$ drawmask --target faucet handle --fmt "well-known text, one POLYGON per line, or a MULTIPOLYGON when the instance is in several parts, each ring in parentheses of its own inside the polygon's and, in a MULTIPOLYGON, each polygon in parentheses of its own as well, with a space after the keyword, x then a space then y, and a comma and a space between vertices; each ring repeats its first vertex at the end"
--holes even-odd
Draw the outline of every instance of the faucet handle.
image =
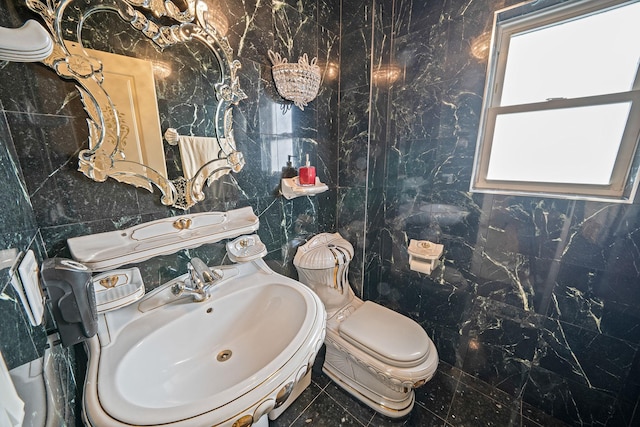
POLYGON ((207 284, 211 284, 218 280, 223 279, 223 274, 222 270, 209 268, 200 258, 194 257, 189 261, 188 268, 194 280, 197 287, 201 287, 207 284))
POLYGON ((186 288, 184 284, 185 283, 175 283, 171 288, 173 295, 177 296, 181 296, 184 292, 186 288))
POLYGON ((207 269, 203 271, 202 275, 205 282, 206 283, 211 283, 221 279, 224 277, 223 272, 221 269, 213 269, 207 268, 207 269))

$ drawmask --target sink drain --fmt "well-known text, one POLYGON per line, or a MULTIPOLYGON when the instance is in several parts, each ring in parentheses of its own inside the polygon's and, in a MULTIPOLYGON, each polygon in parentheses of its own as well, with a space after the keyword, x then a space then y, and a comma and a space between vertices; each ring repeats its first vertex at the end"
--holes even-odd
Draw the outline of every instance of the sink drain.
POLYGON ((232 354, 232 351, 230 350, 224 350, 217 354, 217 359, 219 362, 223 362, 226 361, 231 358, 232 354))

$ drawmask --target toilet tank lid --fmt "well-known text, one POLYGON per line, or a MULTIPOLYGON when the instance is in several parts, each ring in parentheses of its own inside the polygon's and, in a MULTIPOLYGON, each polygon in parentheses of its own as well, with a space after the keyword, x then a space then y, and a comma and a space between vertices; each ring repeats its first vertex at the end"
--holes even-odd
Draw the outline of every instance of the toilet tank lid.
POLYGON ((322 233, 313 237, 306 243, 298 248, 293 262, 296 267, 311 270, 333 268, 337 265, 349 264, 354 254, 353 246, 338 233, 322 233))

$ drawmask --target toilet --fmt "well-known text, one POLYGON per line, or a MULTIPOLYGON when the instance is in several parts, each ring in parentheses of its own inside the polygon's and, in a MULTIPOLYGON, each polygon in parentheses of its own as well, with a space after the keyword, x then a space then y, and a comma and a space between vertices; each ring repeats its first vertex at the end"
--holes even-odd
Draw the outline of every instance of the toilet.
POLYGON ((365 404, 388 417, 397 418, 405 416, 412 410, 415 398, 414 389, 429 381, 435 373, 438 363, 438 354, 434 344, 422 327, 407 317, 371 301, 363 301, 355 295, 348 282, 348 266, 354 254, 352 245, 338 233, 323 233, 315 236, 299 248, 294 258, 294 263, 299 275, 299 281, 308 286, 320 297, 327 311, 326 350, 323 372, 344 389, 365 404))

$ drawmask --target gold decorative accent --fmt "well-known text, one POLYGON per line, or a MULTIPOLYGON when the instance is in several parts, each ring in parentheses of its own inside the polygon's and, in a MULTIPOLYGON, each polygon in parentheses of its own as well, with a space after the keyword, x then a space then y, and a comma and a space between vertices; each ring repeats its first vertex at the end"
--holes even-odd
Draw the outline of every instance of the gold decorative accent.
POLYGON ((232 351, 228 349, 227 349, 218 353, 217 357, 216 358, 219 362, 223 362, 228 360, 230 359, 232 355, 232 351))
POLYGON ((472 55, 476 58, 480 60, 484 60, 488 58, 490 47, 492 33, 488 31, 483 33, 479 36, 473 39, 472 38, 470 49, 472 55))
POLYGON ((276 397, 275 409, 284 404, 285 402, 289 397, 294 388, 294 384, 293 382, 289 382, 279 391, 276 397))
POLYGON ((330 243, 327 247, 330 251, 334 258, 335 265, 333 273, 333 277, 334 289, 338 290, 342 294, 344 291, 344 285, 347 279, 346 276, 346 266, 349 261, 348 251, 340 247, 330 243), (338 255, 342 256, 342 263, 341 263, 338 255))
POLYGON ((103 287, 108 289, 116 286, 118 282, 118 276, 110 276, 100 279, 99 284, 103 287))
POLYGON ((319 65, 323 71, 323 79, 326 81, 332 81, 336 80, 339 76, 339 71, 340 73, 339 67, 336 63, 332 62, 327 62, 327 63, 320 65, 319 63, 319 65))
POLYGON ((379 86, 386 86, 390 85, 394 83, 400 78, 402 74, 402 70, 399 66, 394 64, 380 66, 372 72, 372 81, 374 85, 379 86))
POLYGON ((173 222, 173 227, 179 230, 182 230, 189 229, 192 224, 192 220, 188 218, 182 217, 173 222))
POLYGON ((428 381, 425 379, 418 381, 413 384, 413 388, 417 388, 425 384, 428 381))
POLYGON ((233 427, 250 427, 253 423, 253 416, 249 415, 245 415, 234 422, 233 427))

